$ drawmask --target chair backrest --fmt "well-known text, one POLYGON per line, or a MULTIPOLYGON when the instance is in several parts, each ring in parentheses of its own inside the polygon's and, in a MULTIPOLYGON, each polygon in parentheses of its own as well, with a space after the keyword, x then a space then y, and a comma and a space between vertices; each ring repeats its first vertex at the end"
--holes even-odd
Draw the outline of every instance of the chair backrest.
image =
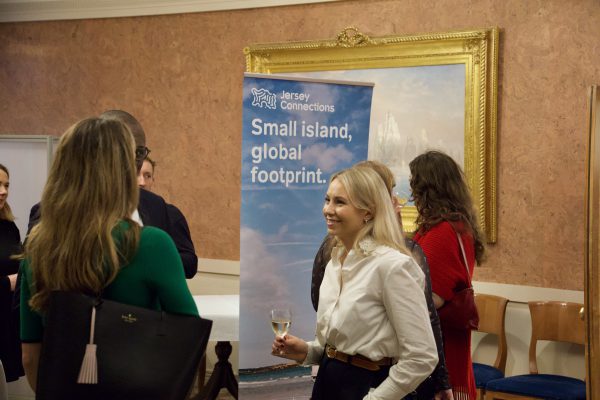
POLYGON ((532 325, 532 331, 529 352, 529 365, 530 373, 534 374, 538 373, 536 354, 537 340, 547 340, 565 342, 583 345, 585 344, 585 323, 580 316, 580 311, 584 304, 566 302, 552 301, 528 302, 531 315, 532 325))
POLYGON ((496 359, 493 366, 498 369, 504 374, 505 370, 507 357, 507 346, 505 328, 505 316, 508 299, 498 296, 486 294, 476 293, 475 300, 479 316, 479 327, 478 331, 493 334, 498 336, 498 350, 496 359))

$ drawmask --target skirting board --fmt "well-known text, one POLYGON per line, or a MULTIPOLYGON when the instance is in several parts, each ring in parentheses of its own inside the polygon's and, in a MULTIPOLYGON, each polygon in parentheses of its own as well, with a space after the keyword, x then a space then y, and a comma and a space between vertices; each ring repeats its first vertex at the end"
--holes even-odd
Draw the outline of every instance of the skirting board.
POLYGON ((563 301, 579 303, 584 303, 584 291, 579 291, 558 289, 508 284, 473 281, 473 286, 476 293, 492 294, 508 298, 510 302, 526 303, 529 301, 563 301))
POLYGON ((240 275, 240 261, 224 260, 217 259, 199 258, 198 263, 198 272, 201 273, 224 274, 227 275, 240 275))

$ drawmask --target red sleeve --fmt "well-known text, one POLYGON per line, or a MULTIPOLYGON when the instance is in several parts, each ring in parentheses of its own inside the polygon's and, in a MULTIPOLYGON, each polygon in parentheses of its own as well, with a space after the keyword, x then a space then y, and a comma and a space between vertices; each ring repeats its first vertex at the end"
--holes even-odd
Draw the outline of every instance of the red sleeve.
MULTIPOLYGON (((422 235, 418 235, 417 242, 422 248, 426 256, 429 266, 433 292, 437 294, 445 300, 449 300, 454 297, 454 293, 468 286, 466 271, 458 241, 455 231, 451 225, 447 222, 441 222, 422 235)), ((473 241, 468 233, 461 234, 471 274, 474 263, 474 250, 473 241)))

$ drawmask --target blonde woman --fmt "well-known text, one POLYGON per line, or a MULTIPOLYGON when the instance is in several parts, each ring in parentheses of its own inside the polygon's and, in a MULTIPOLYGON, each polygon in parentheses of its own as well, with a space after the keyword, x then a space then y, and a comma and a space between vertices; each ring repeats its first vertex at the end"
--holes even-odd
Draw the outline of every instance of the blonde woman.
POLYGON ((291 335, 276 338, 272 346, 273 354, 307 364, 320 364, 312 395, 313 400, 344 400, 365 399, 398 400, 411 392, 431 373, 438 361, 435 341, 432 332, 424 294, 424 274, 408 254, 392 204, 383 182, 377 173, 368 168, 353 167, 333 175, 325 199, 323 211, 329 234, 335 236, 337 243, 333 250, 321 287, 318 311, 316 340, 308 343, 291 335))
POLYGON ((20 344, 18 334, 18 313, 12 309, 12 302, 19 266, 19 262, 12 257, 22 252, 19 230, 14 222, 14 217, 8 202, 10 182, 9 171, 4 165, 0 164, 0 361, 4 367, 7 382, 16 380, 24 374, 21 362, 20 344))
POLYGON ((124 124, 114 119, 90 118, 77 123, 65 132, 61 139, 43 194, 41 220, 31 231, 25 249, 25 257, 21 265, 23 276, 21 287, 21 334, 24 366, 28 380, 34 391, 44 328, 43 316, 47 306, 50 290, 74 291, 94 295, 102 293, 104 298, 147 308, 161 309, 173 313, 199 315, 185 280, 181 259, 171 238, 162 230, 152 227, 141 227, 130 218, 138 203, 138 192, 135 159, 135 149, 132 134, 124 124))
MULTIPOLYGON (((432 330, 435 337, 439 361, 432 375, 420 384, 416 391, 406 396, 405 400, 417 399, 424 400, 453 400, 452 392, 449 382, 445 361, 442 336, 440 322, 432 296, 431 283, 428 264, 421 248, 412 240, 405 238, 404 242, 414 259, 421 268, 426 278, 425 293, 432 330)), ((321 245, 313 263, 311 290, 311 298, 316 311, 318 309, 319 292, 326 266, 331 257, 331 250, 336 238, 328 235, 321 245)), ((397 200, 393 193, 396 183, 392 171, 383 163, 372 160, 358 162, 355 167, 369 168, 376 172, 382 179, 386 187, 387 192, 397 214, 400 227, 402 227, 400 211, 397 200)))

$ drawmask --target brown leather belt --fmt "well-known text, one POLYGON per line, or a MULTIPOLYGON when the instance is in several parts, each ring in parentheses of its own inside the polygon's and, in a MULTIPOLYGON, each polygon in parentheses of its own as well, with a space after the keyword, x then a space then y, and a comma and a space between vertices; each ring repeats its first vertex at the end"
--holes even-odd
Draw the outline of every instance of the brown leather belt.
POLYGON ((325 355, 329 358, 334 359, 365 369, 372 371, 378 371, 380 368, 380 366, 389 366, 393 365, 393 358, 385 357, 377 361, 373 361, 368 358, 361 355, 350 355, 337 350, 333 347, 329 345, 325 345, 325 355))

